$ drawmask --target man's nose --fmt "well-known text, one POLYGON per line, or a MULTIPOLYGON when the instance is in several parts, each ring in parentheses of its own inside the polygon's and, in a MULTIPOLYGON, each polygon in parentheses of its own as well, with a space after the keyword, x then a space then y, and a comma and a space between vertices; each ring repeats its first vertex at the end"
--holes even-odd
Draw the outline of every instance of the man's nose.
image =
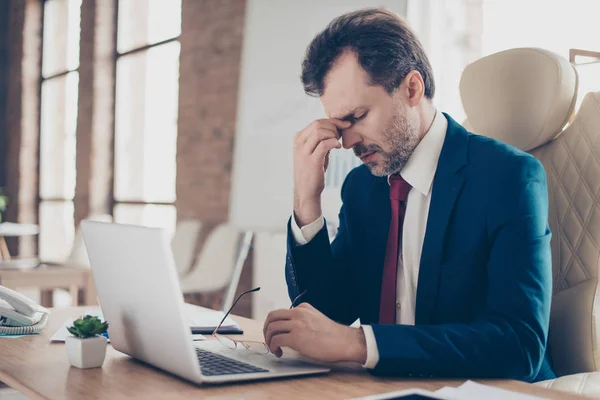
POLYGON ((358 143, 362 141, 362 137, 357 133, 353 131, 353 129, 349 128, 351 129, 346 129, 342 131, 342 144, 345 149, 350 149, 356 145, 358 143))

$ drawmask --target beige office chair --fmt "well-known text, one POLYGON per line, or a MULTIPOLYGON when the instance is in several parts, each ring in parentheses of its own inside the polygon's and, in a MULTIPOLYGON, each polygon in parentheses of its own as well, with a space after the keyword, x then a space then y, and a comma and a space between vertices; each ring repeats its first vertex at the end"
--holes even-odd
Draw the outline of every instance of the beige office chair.
MULTIPOLYGON (((63 265, 65 266, 79 268, 90 268, 89 260, 82 233, 81 228, 77 227, 74 237, 73 243, 70 254, 63 265)), ((111 215, 107 214, 92 215, 86 219, 94 221, 105 222, 112 222, 113 219, 111 215)))
MULTIPOLYGON (((72 276, 77 282, 77 273, 76 269, 85 269, 85 272, 79 270, 79 273, 84 273, 83 278, 85 284, 71 284, 69 290, 71 297, 71 301, 73 305, 78 305, 79 301, 79 289, 84 289, 84 296, 83 303, 86 305, 93 305, 97 304, 97 295, 92 275, 89 270, 90 266, 89 260, 82 233, 79 225, 75 231, 74 238, 70 253, 66 261, 62 264, 56 264, 51 266, 54 268, 62 266, 67 275, 72 276), (73 269, 69 274, 69 269, 73 269)), ((104 222, 112 222, 113 218, 108 214, 100 214, 87 217, 88 220, 104 222)), ((52 293, 53 298, 52 303, 55 304, 59 302, 62 295, 61 288, 52 293)))
POLYGON ((198 220, 181 220, 177 222, 175 232, 171 241, 171 246, 175 263, 179 276, 182 277, 186 275, 190 270, 195 253, 196 245, 202 226, 202 222, 198 220))
MULTIPOLYGON (((190 268, 193 259, 196 242, 202 226, 202 222, 195 220, 183 220, 178 222, 171 243, 175 264, 179 274, 184 275, 190 268)), ((78 227, 75 234, 72 248, 68 258, 62 266, 64 267, 90 269, 90 264, 81 229, 78 227)), ((92 282, 86 288, 86 297, 84 301, 87 304, 96 304, 96 292, 92 282)), ((107 214, 90 216, 86 219, 90 220, 104 222, 113 222, 112 216, 107 214)), ((75 288, 70 288, 71 296, 74 296, 75 288)), ((75 296, 72 301, 77 304, 77 299, 75 296)), ((53 295, 60 295, 60 290, 53 295)), ((93 280, 91 273, 89 280, 93 280)))
POLYGON ((577 95, 578 78, 575 70, 567 60, 553 53, 540 49, 526 48, 509 50, 485 57, 468 66, 463 73, 460 85, 461 97, 468 120, 474 132, 504 141, 532 154, 540 160, 546 169, 549 194, 549 222, 552 233, 553 297, 549 335, 549 341, 555 369, 560 378, 538 384, 555 389, 600 398, 600 357, 600 296, 599 285, 600 255, 600 92, 587 94, 574 119, 572 119, 577 95))
POLYGON ((182 276, 180 280, 183 293, 206 293, 226 289, 222 309, 227 310, 232 306, 244 263, 248 254, 253 236, 251 232, 245 232, 229 224, 225 223, 214 228, 207 238, 192 268, 187 275, 182 276))

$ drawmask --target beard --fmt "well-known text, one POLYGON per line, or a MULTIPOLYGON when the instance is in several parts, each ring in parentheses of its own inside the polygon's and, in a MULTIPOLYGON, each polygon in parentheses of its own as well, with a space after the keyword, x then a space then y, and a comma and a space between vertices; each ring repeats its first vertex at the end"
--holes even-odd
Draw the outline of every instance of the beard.
POLYGON ((397 112, 392 119, 389 125, 382 134, 383 141, 387 147, 391 149, 388 153, 382 147, 376 144, 365 145, 361 143, 356 144, 353 149, 355 155, 359 158, 364 155, 375 152, 378 154, 381 161, 370 161, 365 163, 373 175, 381 177, 399 173, 405 165, 420 141, 419 128, 416 122, 407 117, 406 107, 399 107, 397 112))

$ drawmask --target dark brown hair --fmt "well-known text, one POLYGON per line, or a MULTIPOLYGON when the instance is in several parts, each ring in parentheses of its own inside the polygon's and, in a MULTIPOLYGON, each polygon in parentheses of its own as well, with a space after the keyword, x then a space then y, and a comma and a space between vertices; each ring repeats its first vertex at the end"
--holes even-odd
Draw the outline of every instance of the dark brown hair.
POLYGON ((335 19, 320 33, 312 41, 308 47, 302 65, 302 80, 305 92, 312 96, 322 96, 324 89, 324 83, 326 76, 339 56, 346 51, 354 51, 361 66, 368 74, 373 85, 380 85, 391 95, 410 71, 417 70, 423 78, 426 98, 432 99, 435 92, 435 86, 432 69, 427 56, 419 40, 405 21, 395 13, 381 8, 367 8, 345 14, 335 19))

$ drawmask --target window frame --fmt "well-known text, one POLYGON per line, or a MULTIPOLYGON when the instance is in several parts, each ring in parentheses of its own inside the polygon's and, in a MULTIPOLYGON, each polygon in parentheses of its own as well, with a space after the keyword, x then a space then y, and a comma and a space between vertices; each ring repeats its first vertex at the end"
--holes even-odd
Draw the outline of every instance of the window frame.
MULTIPOLYGON (((113 47, 115 50, 113 62, 113 67, 115 71, 114 79, 113 104, 114 104, 113 113, 113 144, 112 151, 113 155, 112 172, 112 177, 110 205, 110 213, 114 219, 115 213, 115 209, 120 205, 147 206, 147 205, 166 206, 176 207, 176 198, 171 202, 156 201, 136 200, 118 200, 116 196, 116 177, 117 173, 116 162, 116 150, 117 140, 116 127, 117 123, 116 119, 117 111, 117 94, 118 70, 117 68, 118 62, 121 58, 144 52, 157 47, 171 43, 176 42, 180 43, 181 32, 176 36, 154 43, 140 46, 121 52, 118 51, 118 42, 119 28, 118 24, 119 18, 119 8, 117 4, 115 15, 115 27, 116 33, 114 36, 115 42, 113 47)), ((179 92, 179 82, 177 91, 179 92)))
MULTIPOLYGON (((42 217, 41 212, 42 208, 42 204, 47 203, 52 204, 61 203, 65 205, 71 204, 74 211, 75 209, 75 193, 72 198, 50 196, 46 197, 42 196, 42 170, 42 124, 43 118, 42 114, 43 106, 43 99, 42 90, 45 83, 54 80, 59 79, 75 72, 79 75, 81 56, 80 51, 76 68, 67 68, 45 76, 43 67, 44 63, 44 46, 46 38, 45 33, 46 4, 51 0, 41 0, 41 8, 40 35, 41 39, 40 44, 40 66, 39 71, 38 100, 38 119, 37 124, 38 128, 37 147, 37 168, 36 172, 37 176, 37 192, 36 196, 37 216, 40 233, 36 238, 37 253, 42 262, 46 260, 42 256, 40 250, 42 249, 41 242, 43 235, 42 217)), ((81 17, 79 21, 80 28, 78 42, 81 40, 81 17)), ((77 129, 75 132, 75 143, 77 143, 77 129)), ((76 178, 75 180, 74 194, 76 190, 76 178)), ((79 80, 76 88, 79 90, 79 80)), ((73 212, 73 223, 75 216, 75 212, 73 212)), ((79 12, 81 13, 81 3, 79 12)), ((77 103, 77 112, 79 111, 77 103)))

